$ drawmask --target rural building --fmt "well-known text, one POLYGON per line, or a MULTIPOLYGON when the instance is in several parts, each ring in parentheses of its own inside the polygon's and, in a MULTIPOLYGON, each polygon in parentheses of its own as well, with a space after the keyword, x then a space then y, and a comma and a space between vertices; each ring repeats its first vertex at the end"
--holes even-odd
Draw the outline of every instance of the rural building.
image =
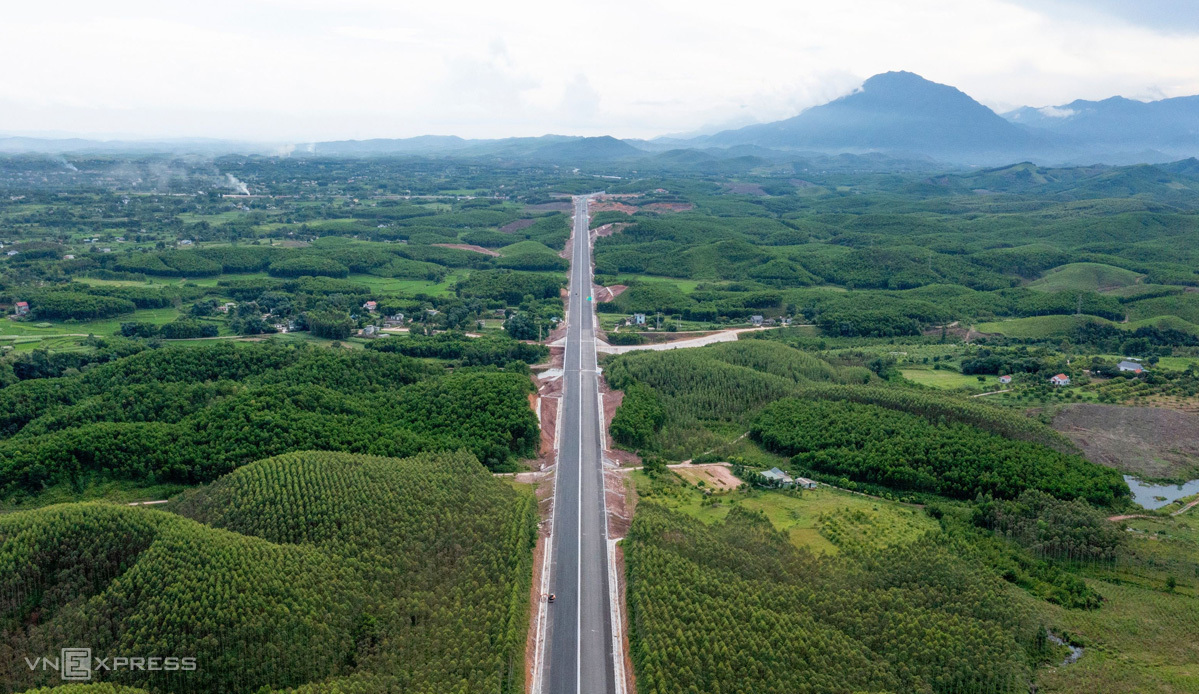
POLYGON ((769 482, 778 484, 784 488, 794 486, 795 480, 789 475, 777 467, 761 472, 761 475, 769 482))
POLYGON ((193 245, 193 241, 188 239, 183 239, 185 240, 181 240, 177 243, 181 246, 189 246, 193 245))
POLYGON ((794 479, 796 486, 805 489, 815 489, 819 484, 815 481, 802 477, 798 477, 794 479))
POLYGON ((368 301, 364 303, 362 307, 370 312, 375 312, 377 309, 377 302, 372 300, 373 301, 368 301))
POLYGON ((1067 375, 1063 374, 1058 374, 1049 379, 1050 383, 1055 386, 1065 386, 1070 384, 1070 379, 1067 375))
POLYGON ((1001 375, 998 380, 1000 384, 1010 384, 1012 381, 1012 375, 1001 375))
POLYGON ((645 325, 646 321, 646 316, 642 313, 635 313, 631 319, 631 323, 637 325, 645 325))
POLYGON ((75 259, 76 255, 68 254, 63 256, 64 261, 65 260, 71 260, 75 259))
POLYGON ((220 306, 216 307, 216 310, 225 313, 229 312, 236 308, 236 304, 232 302, 228 302, 220 306))
POLYGON ((1144 366, 1139 362, 1128 360, 1123 360, 1118 363, 1118 369, 1122 372, 1142 373, 1144 370, 1144 366))
POLYGON ((24 301, 20 301, 15 304, 15 315, 19 316, 23 316, 29 313, 29 303, 24 301))
POLYGON ((755 326, 762 326, 765 318, 761 315, 752 315, 750 319, 751 324, 755 326))
POLYGON ((17 255, 20 252, 15 250, 11 250, 6 252, 6 255, 10 257, 17 255))
POLYGON ((378 327, 373 325, 367 325, 362 330, 360 334, 365 337, 372 337, 378 335, 378 327))

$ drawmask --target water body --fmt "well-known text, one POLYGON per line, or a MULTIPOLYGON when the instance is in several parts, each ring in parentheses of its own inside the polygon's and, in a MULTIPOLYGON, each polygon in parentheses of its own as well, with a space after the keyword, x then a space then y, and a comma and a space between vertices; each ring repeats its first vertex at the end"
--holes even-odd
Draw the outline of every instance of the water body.
POLYGON ((1069 654, 1059 666, 1063 667, 1074 663, 1082 656, 1084 649, 1073 645, 1065 641, 1052 633, 1048 633, 1048 640, 1053 643, 1060 646, 1065 646, 1070 650, 1069 654))
POLYGON ((1131 491, 1135 502, 1145 508, 1151 510, 1162 507, 1178 499, 1199 493, 1199 479, 1193 480, 1180 485, 1161 485, 1145 483, 1131 476, 1125 475, 1124 479, 1131 491))

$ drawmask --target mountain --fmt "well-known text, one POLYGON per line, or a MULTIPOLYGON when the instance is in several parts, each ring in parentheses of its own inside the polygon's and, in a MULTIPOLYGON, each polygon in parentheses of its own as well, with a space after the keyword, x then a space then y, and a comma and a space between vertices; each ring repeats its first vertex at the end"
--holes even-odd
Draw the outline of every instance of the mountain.
POLYGON ((746 145, 826 152, 882 151, 921 154, 951 161, 1010 159, 1018 153, 1031 153, 1047 145, 1035 132, 1009 122, 956 88, 932 82, 910 72, 889 72, 869 78, 858 91, 824 105, 813 107, 790 119, 725 131, 699 141, 704 144, 721 146, 746 145))
POLYGON ((1082 149, 1105 152, 1139 152, 1154 150, 1163 153, 1163 157, 1192 156, 1199 152, 1199 95, 1143 102, 1115 96, 1101 101, 1077 100, 1064 105, 1041 108, 1024 107, 1002 115, 1007 121, 1067 138, 1082 149))

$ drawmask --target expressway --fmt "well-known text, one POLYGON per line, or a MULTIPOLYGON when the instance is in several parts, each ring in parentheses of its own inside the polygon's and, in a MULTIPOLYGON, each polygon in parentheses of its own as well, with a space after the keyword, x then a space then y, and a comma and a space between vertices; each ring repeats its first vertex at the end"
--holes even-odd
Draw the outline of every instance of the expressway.
POLYGON ((558 421, 558 441, 548 591, 557 595, 554 603, 545 606, 548 612, 542 672, 535 674, 537 694, 616 694, 612 614, 609 590, 609 569, 594 314, 591 298, 592 276, 589 239, 588 196, 574 197, 574 218, 564 371, 564 390, 558 421))

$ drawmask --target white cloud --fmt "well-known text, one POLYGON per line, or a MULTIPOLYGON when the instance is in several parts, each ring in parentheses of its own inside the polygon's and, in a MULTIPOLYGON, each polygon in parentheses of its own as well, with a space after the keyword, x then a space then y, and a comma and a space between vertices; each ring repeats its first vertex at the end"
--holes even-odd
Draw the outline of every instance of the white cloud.
POLYGON ((1038 110, 1041 115, 1051 118, 1067 118, 1076 115, 1076 111, 1068 108, 1063 108, 1051 106, 1039 108, 1038 110))
POLYGON ((386 0, 212 0, 203 4, 146 0, 51 0, 38 3, 11 3, 0 26, 0 64, 11 66, 0 86, 0 131, 45 130, 238 137, 277 141, 451 133, 476 137, 568 133, 646 136, 691 130, 712 123, 779 119, 848 92, 872 73, 903 68, 958 87, 998 110, 1122 94, 1134 98, 1199 93, 1199 34, 1162 31, 1098 13, 1040 12, 1026 0, 848 0, 838 3, 743 0, 733 6, 714 0, 613 0, 602 5, 523 0, 513 3, 476 0, 419 4, 386 0))

